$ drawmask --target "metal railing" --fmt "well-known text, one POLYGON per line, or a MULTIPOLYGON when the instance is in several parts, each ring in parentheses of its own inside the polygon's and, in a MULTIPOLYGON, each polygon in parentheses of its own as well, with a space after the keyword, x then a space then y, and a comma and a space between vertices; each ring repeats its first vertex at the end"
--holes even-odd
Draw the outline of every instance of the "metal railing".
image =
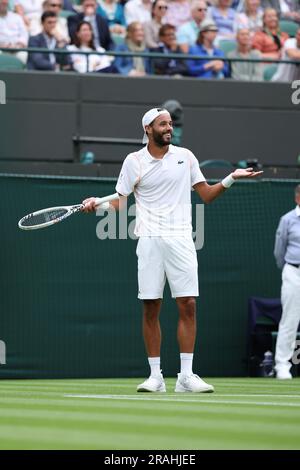
POLYGON ((265 58, 233 58, 225 56, 221 57, 212 56, 194 55, 178 53, 170 53, 168 54, 156 52, 139 52, 115 51, 109 50, 102 52, 96 51, 72 51, 65 49, 58 49, 38 48, 37 47, 31 48, 10 48, 0 47, 0 51, 8 53, 26 52, 30 53, 40 53, 66 55, 82 55, 86 56, 87 64, 87 71, 88 69, 90 55, 108 56, 117 57, 139 57, 148 58, 152 66, 153 59, 162 59, 169 60, 173 59, 190 60, 203 60, 207 61, 218 60, 226 61, 230 64, 234 62, 249 63, 258 63, 266 65, 285 63, 288 64, 300 65, 300 60, 273 59, 265 58))

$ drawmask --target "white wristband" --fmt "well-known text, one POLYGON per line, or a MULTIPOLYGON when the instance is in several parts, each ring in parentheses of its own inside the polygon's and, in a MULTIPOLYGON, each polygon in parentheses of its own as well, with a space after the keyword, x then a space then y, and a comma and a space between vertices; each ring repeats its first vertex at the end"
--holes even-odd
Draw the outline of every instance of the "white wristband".
POLYGON ((235 180, 232 176, 231 174, 229 175, 222 180, 221 183, 225 188, 228 188, 232 186, 232 185, 235 181, 235 180))
POLYGON ((104 202, 100 204, 97 208, 98 210, 99 208, 104 210, 108 210, 110 206, 110 202, 106 201, 108 202, 104 202))

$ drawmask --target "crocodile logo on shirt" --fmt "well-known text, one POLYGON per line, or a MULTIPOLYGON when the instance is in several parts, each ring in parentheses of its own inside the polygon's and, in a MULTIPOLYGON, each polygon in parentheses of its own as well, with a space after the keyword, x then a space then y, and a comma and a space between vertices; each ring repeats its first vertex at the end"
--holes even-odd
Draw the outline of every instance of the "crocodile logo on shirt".
POLYGON ((178 164, 180 164, 184 163, 184 161, 178 161, 178 164))

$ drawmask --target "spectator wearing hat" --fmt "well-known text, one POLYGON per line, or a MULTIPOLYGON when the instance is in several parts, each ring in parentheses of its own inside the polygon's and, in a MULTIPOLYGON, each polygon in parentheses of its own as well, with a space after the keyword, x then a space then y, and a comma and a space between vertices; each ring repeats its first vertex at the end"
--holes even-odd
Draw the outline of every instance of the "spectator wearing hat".
POLYGON ((187 61, 189 75, 195 77, 212 79, 221 79, 229 75, 229 71, 228 64, 222 60, 225 57, 223 51, 220 50, 214 47, 214 42, 217 35, 218 29, 215 23, 212 20, 208 19, 201 24, 200 30, 196 44, 189 49, 189 54, 210 57, 215 57, 215 60, 195 59, 191 59, 187 61))
MULTIPOLYGON (((234 80, 251 81, 263 81, 263 68, 261 63, 255 62, 236 62, 232 61, 231 64, 231 76, 234 80)), ((243 59, 260 59, 261 57, 259 51, 251 49, 251 39, 250 30, 246 28, 242 28, 238 30, 236 38, 237 42, 237 46, 236 49, 228 53, 227 57, 234 59, 234 58, 243 59)))
POLYGON ((194 0, 191 7, 192 20, 185 23, 178 28, 177 33, 177 41, 180 48, 183 53, 188 53, 189 48, 196 43, 200 28, 201 23, 203 22, 206 16, 208 8, 205 0, 194 0))

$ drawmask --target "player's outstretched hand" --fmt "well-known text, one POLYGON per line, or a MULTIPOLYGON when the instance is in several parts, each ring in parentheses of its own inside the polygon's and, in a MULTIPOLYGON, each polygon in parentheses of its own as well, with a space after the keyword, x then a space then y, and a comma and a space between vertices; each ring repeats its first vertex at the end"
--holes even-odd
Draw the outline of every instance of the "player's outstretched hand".
POLYGON ((97 209, 96 202, 97 197, 90 197, 86 199, 81 203, 85 206, 84 207, 82 210, 82 211, 86 212, 86 213, 95 211, 97 209))
POLYGON ((253 171, 255 170, 251 167, 244 169, 237 169, 232 173, 232 177, 235 179, 249 178, 253 178, 259 176, 264 172, 262 171, 253 171))

